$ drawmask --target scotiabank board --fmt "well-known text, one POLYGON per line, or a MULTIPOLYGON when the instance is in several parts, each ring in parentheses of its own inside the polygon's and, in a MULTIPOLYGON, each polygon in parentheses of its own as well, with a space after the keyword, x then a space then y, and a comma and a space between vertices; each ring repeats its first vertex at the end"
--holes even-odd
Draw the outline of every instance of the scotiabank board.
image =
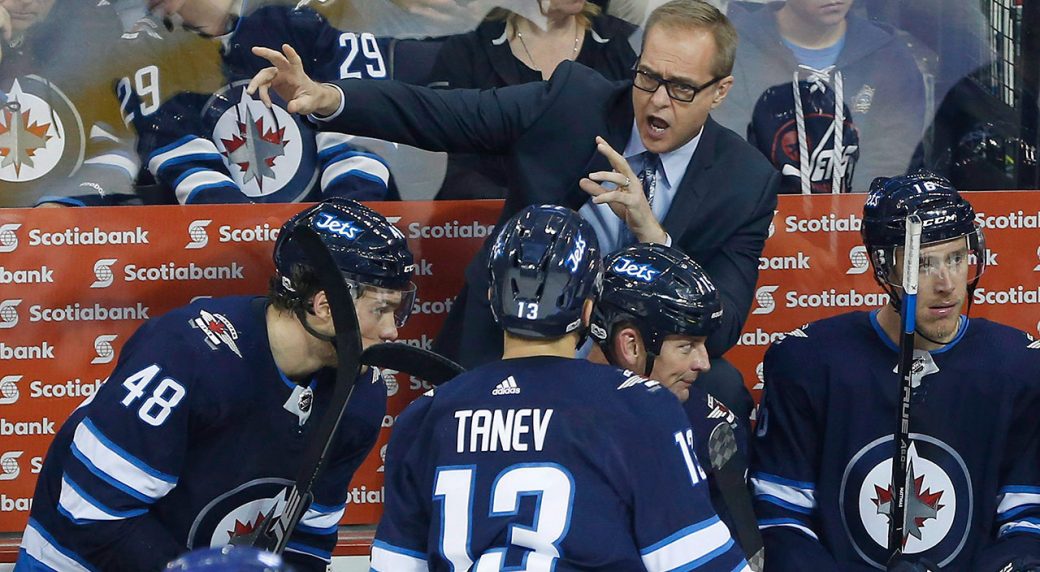
MULTIPOLYGON (((270 251, 282 221, 303 208, 303 204, 267 205, 178 206, 77 209, 0 210, 0 532, 21 532, 28 517, 36 477, 51 439, 69 413, 107 379, 120 349, 141 322, 202 296, 264 293, 273 268, 270 251)), ((873 281, 865 251, 858 244, 863 195, 828 197, 781 197, 762 260, 755 301, 742 337, 728 355, 740 369, 757 399, 761 387, 761 358, 771 339, 804 323, 853 309, 869 309, 888 300, 873 281)), ((389 217, 406 235, 416 259, 418 294, 410 321, 401 333, 401 341, 428 349, 463 281, 463 269, 493 228, 501 201, 372 203, 372 207, 389 217)), ((974 295, 972 314, 1002 321, 1036 334, 1040 317, 1040 193, 993 192, 969 194, 987 231, 989 267, 974 295)), ((344 524, 376 523, 382 510, 382 457, 397 414, 425 388, 419 380, 388 370, 389 408, 378 443, 351 483, 344 524)))

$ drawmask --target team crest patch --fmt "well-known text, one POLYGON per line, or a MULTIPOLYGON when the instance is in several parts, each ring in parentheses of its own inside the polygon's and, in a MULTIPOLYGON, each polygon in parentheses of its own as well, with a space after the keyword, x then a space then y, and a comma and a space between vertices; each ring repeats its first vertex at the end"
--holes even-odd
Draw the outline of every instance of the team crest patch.
POLYGON ((214 314, 201 309, 199 316, 190 321, 191 326, 200 330, 205 336, 206 344, 214 351, 218 350, 221 344, 227 347, 241 359, 242 355, 236 343, 238 336, 237 331, 228 319, 220 314, 214 314))
POLYGON ((313 131, 300 125, 283 107, 283 103, 279 100, 270 108, 245 92, 246 82, 241 80, 225 88, 209 99, 204 108, 204 116, 213 126, 212 141, 222 156, 230 174, 245 195, 261 202, 294 202, 303 198, 313 185, 318 174, 316 146, 313 131))
MULTIPOLYGON (((962 457, 947 444, 931 436, 911 433, 911 446, 908 453, 907 494, 903 547, 904 554, 924 556, 941 566, 946 566, 958 556, 966 543, 974 509, 970 475, 962 457)), ((889 435, 866 445, 849 462, 842 481, 839 500, 843 524, 853 547, 866 562, 883 571, 889 554, 888 535, 892 504, 891 472, 894 449, 893 437, 889 435)))
POLYGON ((203 508, 193 523, 188 536, 188 548, 195 548, 227 545, 232 537, 247 535, 263 524, 270 514, 277 516, 281 514, 286 504, 286 493, 293 483, 286 479, 273 477, 257 479, 248 482, 215 498, 203 508))
POLYGON ((82 165, 85 149, 85 132, 80 115, 70 99, 52 82, 34 75, 17 77, 9 86, 0 86, 0 155, 0 181, 11 183, 23 183, 37 180, 49 175, 63 178, 74 174, 82 165))
POLYGON ((852 111, 856 113, 863 114, 868 113, 871 107, 874 95, 876 90, 872 87, 870 85, 864 84, 860 90, 852 100, 852 111))

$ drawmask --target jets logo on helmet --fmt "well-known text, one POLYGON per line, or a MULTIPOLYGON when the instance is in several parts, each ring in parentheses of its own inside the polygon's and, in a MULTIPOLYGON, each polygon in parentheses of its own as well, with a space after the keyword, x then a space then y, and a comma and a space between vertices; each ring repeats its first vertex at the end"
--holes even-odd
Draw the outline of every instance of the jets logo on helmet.
MULTIPOLYGON (((702 268, 684 253, 664 245, 640 243, 626 248, 609 257, 606 262, 607 270, 600 299, 594 310, 592 322, 594 332, 603 332, 595 337, 609 356, 610 342, 615 328, 622 323, 633 324, 640 332, 648 352, 652 355, 659 353, 665 336, 676 334, 705 337, 719 327, 723 311, 717 290, 702 268)), ((648 359, 648 372, 653 362, 648 359)))

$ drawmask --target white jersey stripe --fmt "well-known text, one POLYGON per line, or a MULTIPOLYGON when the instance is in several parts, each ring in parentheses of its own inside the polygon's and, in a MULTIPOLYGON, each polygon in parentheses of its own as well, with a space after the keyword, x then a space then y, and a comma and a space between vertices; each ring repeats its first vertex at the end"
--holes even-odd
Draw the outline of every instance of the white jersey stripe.
POLYGON ((424 559, 418 557, 416 553, 398 548, 378 540, 373 543, 372 552, 371 571, 376 572, 429 572, 428 562, 424 559))
POLYGON ((754 489, 755 496, 766 495, 775 497, 796 506, 811 510, 816 508, 815 494, 813 490, 791 486, 770 481, 759 478, 751 478, 750 480, 754 489))
POLYGON ((732 546, 732 540, 728 528, 715 516, 708 521, 685 529, 665 540, 663 545, 659 542, 642 555, 643 564, 649 572, 663 572, 680 568, 703 558, 711 556, 715 553, 721 554, 727 546, 732 546))
POLYGON ((176 486, 176 479, 152 469, 139 460, 124 458, 125 452, 115 450, 109 445, 110 441, 90 424, 89 419, 84 419, 77 427, 74 435, 73 446, 98 470, 117 482, 147 498, 155 500, 164 497, 176 486))
POLYGON ((41 563, 55 570, 65 572, 94 572, 82 560, 73 553, 53 542, 49 534, 37 528, 37 524, 31 519, 23 534, 22 541, 20 547, 31 557, 41 563))

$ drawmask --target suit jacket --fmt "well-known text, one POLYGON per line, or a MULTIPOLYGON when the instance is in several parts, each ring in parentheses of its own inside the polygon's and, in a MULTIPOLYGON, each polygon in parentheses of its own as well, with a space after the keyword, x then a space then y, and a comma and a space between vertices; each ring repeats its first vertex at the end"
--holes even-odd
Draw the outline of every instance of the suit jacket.
MULTIPOLYGON (((603 136, 614 149, 624 149, 632 127, 631 81, 611 81, 583 65, 563 61, 550 80, 488 90, 434 90, 385 81, 349 80, 335 82, 345 95, 344 110, 321 128, 385 139, 435 151, 501 154, 507 159, 508 192, 499 222, 503 223, 526 205, 552 203, 577 210, 589 197, 578 185, 580 178, 593 171, 610 170, 609 162, 596 151, 595 136, 603 136)), ((781 176, 760 153, 735 134, 710 119, 663 224, 674 244, 701 264, 720 291, 724 307, 723 326, 709 338, 708 349, 714 357, 722 354, 737 342, 752 301, 761 254, 775 207, 781 176)), ((486 294, 488 286, 487 255, 493 237, 489 237, 484 248, 466 270, 467 287, 460 295, 436 340, 435 348, 469 367, 500 357, 502 336, 492 321, 486 294)))

